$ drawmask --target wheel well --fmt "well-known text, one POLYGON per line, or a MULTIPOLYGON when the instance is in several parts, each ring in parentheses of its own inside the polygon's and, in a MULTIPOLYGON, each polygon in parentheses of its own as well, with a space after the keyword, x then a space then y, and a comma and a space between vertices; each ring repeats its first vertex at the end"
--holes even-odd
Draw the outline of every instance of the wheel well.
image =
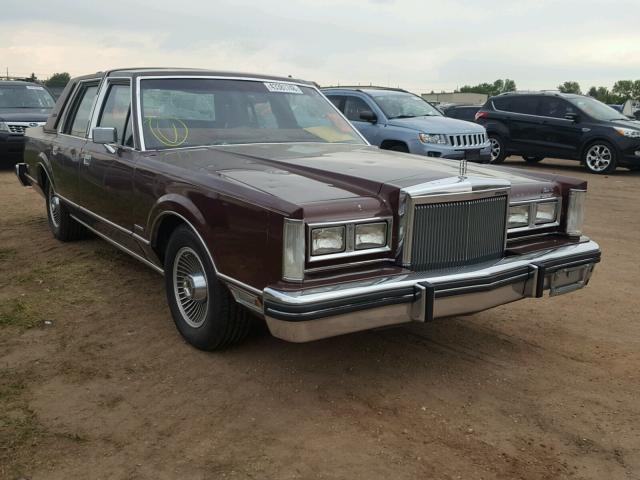
POLYGON ((397 140, 385 140, 381 143, 380 148, 383 149, 390 149, 393 147, 398 146, 407 148, 407 152, 409 150, 407 145, 406 142, 401 141, 397 140))
POLYGON ((174 215, 164 215, 160 221, 155 238, 152 243, 152 248, 160 260, 164 263, 164 256, 169 239, 175 230, 182 225, 189 226, 182 219, 174 215))
POLYGON ((38 173, 38 179, 39 183, 44 194, 46 195, 47 189, 50 182, 50 180, 45 168, 40 164, 37 171, 38 173))

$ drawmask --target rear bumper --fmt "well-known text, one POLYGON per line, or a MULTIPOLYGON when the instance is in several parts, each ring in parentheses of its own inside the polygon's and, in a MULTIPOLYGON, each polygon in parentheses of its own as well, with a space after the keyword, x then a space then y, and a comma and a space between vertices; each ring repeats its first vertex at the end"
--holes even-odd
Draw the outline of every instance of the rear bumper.
POLYGON ((584 287, 588 282, 594 267, 600 261, 601 251, 596 243, 585 238, 583 242, 545 251, 505 258, 496 263, 470 268, 452 273, 424 272, 339 284, 328 287, 294 291, 286 291, 267 288, 264 292, 264 314, 269 328, 274 336, 293 342, 304 342, 362 330, 411 322, 423 322, 438 318, 477 312, 525 298, 541 298, 547 290, 553 295, 569 292, 584 287))
POLYGON ((15 166, 15 172, 20 182, 24 186, 30 186, 31 182, 28 177, 28 169, 26 163, 17 163, 15 166))

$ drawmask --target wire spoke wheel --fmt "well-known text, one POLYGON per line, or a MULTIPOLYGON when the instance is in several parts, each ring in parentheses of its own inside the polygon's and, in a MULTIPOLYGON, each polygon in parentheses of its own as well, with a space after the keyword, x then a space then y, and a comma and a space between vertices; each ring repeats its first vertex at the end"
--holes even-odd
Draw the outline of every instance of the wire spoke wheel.
POLYGON ((586 156, 586 162, 589 169, 595 172, 602 172, 608 169, 613 159, 612 152, 608 146, 600 144, 595 144, 588 149, 586 156))
POLYGON ((49 188, 48 195, 48 201, 49 215, 52 223, 55 228, 59 228, 61 223, 61 208, 60 201, 59 197, 55 195, 52 188, 49 188))
POLYGON ((190 326, 194 328, 198 328, 202 326, 206 320, 209 307, 209 300, 207 276, 202 262, 198 254, 191 247, 184 247, 179 250, 175 256, 173 266, 173 286, 176 303, 185 322, 190 326))
POLYGON ((491 152, 491 162, 495 162, 499 157, 501 152, 501 146, 500 142, 496 139, 492 137, 490 138, 491 152))

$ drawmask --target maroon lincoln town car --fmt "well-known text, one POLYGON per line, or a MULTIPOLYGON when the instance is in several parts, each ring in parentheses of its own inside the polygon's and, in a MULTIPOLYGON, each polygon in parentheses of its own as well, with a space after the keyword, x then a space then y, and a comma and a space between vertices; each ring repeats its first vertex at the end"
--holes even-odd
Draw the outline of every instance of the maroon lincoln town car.
POLYGON ((298 343, 356 331, 475 312, 524 298, 567 293, 586 285, 600 256, 599 246, 581 233, 587 183, 569 178, 484 165, 410 155, 372 148, 312 82, 276 77, 182 69, 122 69, 83 76, 70 81, 44 127, 27 130, 25 161, 15 168, 21 183, 33 186, 45 196, 49 224, 55 237, 63 242, 79 239, 87 229, 164 275, 169 306, 179 332, 195 347, 211 350, 237 342, 247 334, 251 312, 264 318, 274 336, 298 343))

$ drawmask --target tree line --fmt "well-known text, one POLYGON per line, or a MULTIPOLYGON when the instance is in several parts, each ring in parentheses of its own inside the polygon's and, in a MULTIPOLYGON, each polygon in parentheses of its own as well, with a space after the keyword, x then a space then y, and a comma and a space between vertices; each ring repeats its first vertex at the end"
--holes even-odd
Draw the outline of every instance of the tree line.
MULTIPOLYGON (((640 80, 618 80, 610 90, 606 87, 601 86, 597 87, 594 86, 590 87, 586 94, 608 104, 621 104, 630 99, 635 100, 640 100, 640 80)), ((567 81, 557 87, 562 93, 571 93, 582 94, 579 83, 575 81, 567 81)))
POLYGON ((27 78, 28 81, 35 83, 39 83, 44 85, 48 87, 65 87, 70 79, 70 74, 66 72, 61 72, 59 73, 55 73, 45 80, 39 80, 33 72, 30 77, 27 78))
MULTIPOLYGON (((629 99, 636 100, 640 100, 640 80, 618 80, 611 89, 601 86, 599 87, 593 86, 589 88, 586 94, 599 100, 607 104, 621 104, 629 99)), ((478 93, 493 96, 507 92, 516 91, 516 82, 510 79, 499 79, 491 83, 481 83, 477 85, 465 85, 455 91, 465 93, 478 93)), ((583 94, 579 83, 575 81, 565 81, 556 88, 561 92, 583 94)))

